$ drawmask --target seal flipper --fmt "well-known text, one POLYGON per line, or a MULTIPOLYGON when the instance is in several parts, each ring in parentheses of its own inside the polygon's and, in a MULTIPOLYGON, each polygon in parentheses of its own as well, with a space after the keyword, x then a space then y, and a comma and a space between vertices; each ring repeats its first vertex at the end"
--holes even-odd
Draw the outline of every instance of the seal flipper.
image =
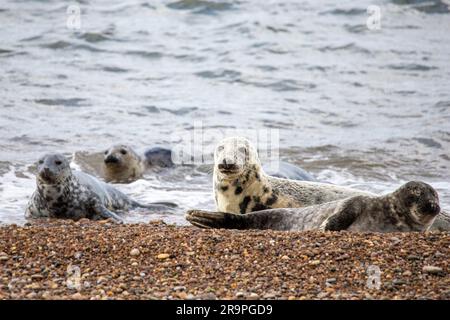
POLYGON ((357 220, 360 215, 362 211, 362 207, 360 201, 361 197, 357 196, 349 199, 345 203, 339 210, 339 212, 334 214, 325 220, 322 224, 321 229, 325 231, 337 231, 346 230, 357 220))
POLYGON ((162 211, 173 211, 173 209, 178 207, 178 205, 174 203, 170 202, 154 202, 147 204, 142 204, 138 202, 132 200, 132 204, 133 208, 142 208, 151 210, 162 211))
POLYGON ((215 228, 238 229, 248 229, 245 215, 235 214, 223 212, 213 212, 198 210, 189 210, 186 214, 186 219, 192 224, 198 227, 203 228, 215 228))
POLYGON ((199 227, 207 228, 241 229, 239 230, 250 229, 259 229, 263 230, 267 229, 280 230, 289 230, 290 226, 284 222, 285 216, 283 209, 277 210, 265 210, 253 212, 245 214, 238 214, 222 212, 213 212, 198 210, 191 210, 186 213, 186 219, 192 224, 199 227))
POLYGON ((96 212, 98 215, 98 216, 104 219, 112 219, 118 223, 122 224, 124 220, 115 213, 111 211, 110 211, 103 206, 98 206, 96 212))

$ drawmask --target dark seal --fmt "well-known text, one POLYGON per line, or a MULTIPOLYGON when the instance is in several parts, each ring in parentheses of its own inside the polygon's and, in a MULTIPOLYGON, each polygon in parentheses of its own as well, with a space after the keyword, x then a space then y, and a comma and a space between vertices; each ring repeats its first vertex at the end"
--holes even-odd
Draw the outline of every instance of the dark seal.
POLYGON ((304 230, 321 230, 336 231, 345 230, 357 232, 396 232, 427 231, 440 211, 438 193, 427 183, 413 181, 405 184, 395 191, 389 194, 381 196, 357 196, 318 205, 302 208, 286 208, 265 210, 244 214, 246 215, 221 212, 211 212, 195 210, 188 211, 186 218, 190 223, 196 226, 206 228, 249 229, 266 229, 299 231, 304 230))
POLYGON ((141 204, 135 201, 111 186, 87 174, 80 171, 72 171, 68 160, 62 154, 49 154, 44 156, 38 161, 36 181, 37 181, 37 188, 30 200, 26 212, 26 217, 35 218, 43 217, 71 219, 76 220, 83 218, 87 218, 96 220, 110 218, 118 221, 122 220, 116 212, 124 212, 136 208, 144 208, 152 210, 165 211, 171 211, 176 205, 172 203, 162 202, 158 202, 147 205, 141 204))

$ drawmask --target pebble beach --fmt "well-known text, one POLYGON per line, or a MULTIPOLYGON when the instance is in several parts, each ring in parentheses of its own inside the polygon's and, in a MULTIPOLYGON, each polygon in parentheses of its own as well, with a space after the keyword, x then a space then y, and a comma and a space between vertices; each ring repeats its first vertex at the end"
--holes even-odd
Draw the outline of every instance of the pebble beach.
POLYGON ((312 231, 304 232, 291 232, 248 230, 210 230, 169 225, 159 221, 148 223, 119 225, 108 221, 97 222, 86 220, 74 221, 48 221, 44 220, 23 226, 7 225, 0 227, 0 299, 221 299, 284 299, 288 300, 321 299, 450 299, 450 236, 449 232, 395 233, 386 234, 312 231))

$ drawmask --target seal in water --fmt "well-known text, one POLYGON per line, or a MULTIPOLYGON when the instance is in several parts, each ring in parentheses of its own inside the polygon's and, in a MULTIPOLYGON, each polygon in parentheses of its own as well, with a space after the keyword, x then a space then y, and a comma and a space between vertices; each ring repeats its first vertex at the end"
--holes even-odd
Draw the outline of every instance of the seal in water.
POLYGON ((40 217, 61 218, 77 220, 83 218, 87 218, 96 220, 110 218, 119 221, 123 220, 113 211, 127 211, 134 208, 146 208, 152 210, 165 211, 169 211, 177 205, 172 203, 162 202, 158 202, 147 205, 141 204, 133 200, 118 190, 81 171, 72 171, 68 160, 62 154, 49 154, 44 156, 38 161, 36 181, 37 181, 37 190, 33 193, 25 213, 26 217, 38 218, 40 217))
POLYGON ((271 171, 269 167, 266 171, 264 164, 263 167, 264 171, 269 175, 275 177, 292 180, 309 181, 317 181, 312 175, 305 170, 299 167, 284 161, 279 161, 278 171, 271 171))
POLYGON ((104 152, 104 156, 103 171, 104 179, 108 182, 125 183, 134 181, 142 177, 145 170, 150 167, 171 167, 174 165, 171 159, 171 150, 159 147, 152 148, 146 151, 143 158, 137 154, 130 146, 124 145, 115 145, 104 152))
POLYGON ((213 179, 215 200, 217 211, 244 214, 250 212, 276 208, 292 208, 310 206, 358 195, 370 196, 370 193, 349 188, 317 182, 291 180, 273 177, 266 174, 262 168, 256 151, 249 141, 241 137, 233 137, 222 140, 216 148, 214 157, 215 161, 213 179))
POLYGON ((395 191, 389 194, 381 196, 357 196, 313 206, 302 208, 270 209, 249 213, 244 215, 240 214, 221 212, 213 212, 194 210, 188 211, 186 218, 193 225, 206 228, 257 229, 291 230, 295 231, 310 230, 325 230, 334 231, 345 230, 359 232, 393 232, 426 231, 431 225, 440 211, 438 193, 427 183, 413 181, 405 184, 395 191))

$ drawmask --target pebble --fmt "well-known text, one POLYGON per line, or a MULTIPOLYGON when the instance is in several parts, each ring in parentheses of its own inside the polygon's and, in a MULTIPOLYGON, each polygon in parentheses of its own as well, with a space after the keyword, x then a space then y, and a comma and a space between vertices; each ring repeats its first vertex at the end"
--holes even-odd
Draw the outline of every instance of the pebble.
POLYGON ((130 251, 130 255, 133 256, 138 256, 140 254, 140 250, 136 248, 134 248, 130 251))
POLYGON ((184 286, 177 286, 172 289, 174 291, 185 291, 186 289, 186 287, 184 286))
POLYGON ((120 225, 113 224, 109 226, 92 222, 79 226, 61 221, 38 223, 26 228, 7 225, 0 227, 0 257, 5 256, 8 260, 0 262, 0 299, 227 299, 238 299, 236 295, 240 291, 239 299, 390 299, 449 299, 450 290, 441 276, 447 273, 450 250, 448 233, 437 233, 431 237, 422 233, 406 233, 399 235, 364 234, 345 232, 282 232, 267 230, 213 230, 190 227, 169 227, 160 223, 120 225), (82 270, 80 292, 66 287, 67 268, 75 259, 82 270), (379 290, 367 290, 368 275, 366 271, 369 264, 379 265, 382 272, 382 282, 379 290), (392 236, 400 238, 402 244, 394 246, 392 236), (130 254, 133 247, 141 251, 137 257, 130 254), (372 249, 367 247, 365 239, 373 243, 372 249), (427 272, 429 266, 433 267, 434 275, 427 272), (148 253, 150 257, 144 261, 144 254, 148 253))
POLYGON ((74 294, 70 297, 75 300, 81 300, 85 298, 81 295, 82 294, 78 292, 74 294))
POLYGON ((248 295, 248 299, 251 300, 257 300, 261 297, 256 293, 252 292, 248 295))
POLYGON ((157 255, 157 259, 161 259, 160 260, 166 259, 170 257, 170 255, 166 253, 162 253, 157 255))
POLYGON ((422 268, 423 272, 431 274, 439 274, 443 272, 443 269, 439 267, 435 266, 427 265, 422 268))

